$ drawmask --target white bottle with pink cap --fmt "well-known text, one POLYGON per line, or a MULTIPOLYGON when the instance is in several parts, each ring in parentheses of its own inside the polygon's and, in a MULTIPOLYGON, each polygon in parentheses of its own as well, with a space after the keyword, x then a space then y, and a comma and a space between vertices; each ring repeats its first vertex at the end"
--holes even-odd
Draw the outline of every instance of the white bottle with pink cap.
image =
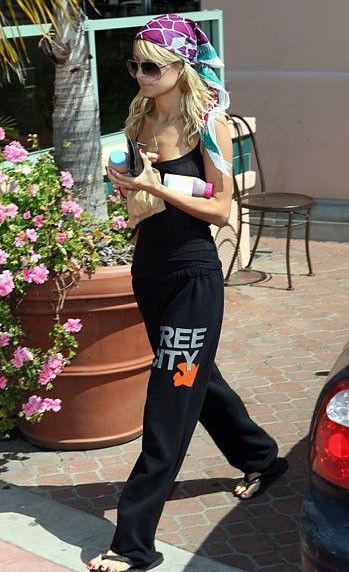
POLYGON ((199 178, 195 177, 172 174, 165 173, 164 178, 164 186, 171 188, 188 196, 191 196, 207 198, 211 198, 213 194, 213 184, 206 182, 199 178))

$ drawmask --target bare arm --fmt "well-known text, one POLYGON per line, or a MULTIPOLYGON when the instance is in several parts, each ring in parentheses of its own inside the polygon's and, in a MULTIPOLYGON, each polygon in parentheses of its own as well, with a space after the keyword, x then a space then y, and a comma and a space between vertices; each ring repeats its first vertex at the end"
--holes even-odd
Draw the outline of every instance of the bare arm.
MULTIPOLYGON (((213 183, 213 195, 210 199, 188 196, 183 194, 175 189, 168 188, 161 184, 154 174, 152 168, 151 163, 146 155, 142 154, 145 168, 141 175, 133 179, 117 174, 111 173, 111 177, 115 178, 115 182, 128 191, 137 191, 142 189, 161 198, 176 207, 193 216, 201 219, 211 224, 222 226, 228 221, 230 212, 232 196, 232 177, 224 174, 216 168, 206 150, 204 148, 203 155, 206 181, 213 183)), ((224 158, 228 162, 232 162, 232 143, 226 120, 223 117, 216 120, 216 131, 217 143, 221 150, 224 158)))

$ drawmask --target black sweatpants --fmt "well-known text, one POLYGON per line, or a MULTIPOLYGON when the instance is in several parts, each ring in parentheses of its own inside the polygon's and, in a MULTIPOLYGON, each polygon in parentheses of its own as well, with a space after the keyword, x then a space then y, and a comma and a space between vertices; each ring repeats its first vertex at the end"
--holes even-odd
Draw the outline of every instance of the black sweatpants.
POLYGON ((155 558, 154 543, 156 528, 166 501, 182 463, 198 419, 202 423, 230 464, 246 472, 265 471, 277 457, 277 446, 274 440, 251 420, 240 398, 223 379, 214 361, 222 323, 224 298, 222 274, 220 270, 193 268, 179 271, 156 278, 138 278, 133 281, 134 291, 155 356, 151 370, 144 416, 142 451, 126 483, 119 502, 117 527, 110 549, 130 558, 137 565, 151 563, 155 558))

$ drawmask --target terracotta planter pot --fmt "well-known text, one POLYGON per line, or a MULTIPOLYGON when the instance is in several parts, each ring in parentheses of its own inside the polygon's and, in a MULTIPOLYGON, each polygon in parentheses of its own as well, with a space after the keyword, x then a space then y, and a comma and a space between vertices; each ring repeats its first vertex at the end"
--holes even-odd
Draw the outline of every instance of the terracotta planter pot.
MULTIPOLYGON (((29 441, 47 448, 75 450, 105 447, 127 442, 139 436, 142 431, 142 418, 152 354, 147 338, 143 322, 135 301, 131 283, 130 266, 100 267, 91 279, 83 275, 78 286, 70 289, 61 314, 61 323, 70 317, 82 319, 83 329, 77 334, 80 345, 77 354, 71 363, 55 381, 55 389, 44 396, 62 399, 62 410, 57 413, 49 412, 40 424, 22 422, 20 428, 23 434, 29 441)), ((19 312, 24 330, 28 336, 26 345, 34 347, 48 347, 47 334, 55 321, 52 301, 56 298, 54 282, 48 282, 42 285, 31 288, 19 308, 19 312)))

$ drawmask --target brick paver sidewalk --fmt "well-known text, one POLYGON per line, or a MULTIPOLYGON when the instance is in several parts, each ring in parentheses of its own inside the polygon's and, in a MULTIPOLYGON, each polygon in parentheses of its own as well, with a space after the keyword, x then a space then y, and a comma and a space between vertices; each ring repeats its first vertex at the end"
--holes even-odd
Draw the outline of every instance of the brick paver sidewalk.
MULTIPOLYGON (((176 484, 161 519, 157 537, 180 547, 250 571, 299 571, 299 518, 306 473, 306 438, 313 407, 325 378, 320 373, 329 370, 348 337, 348 284, 349 245, 333 243, 311 243, 311 252, 316 276, 307 278, 303 241, 293 241, 292 262, 295 290, 290 292, 283 289, 286 283, 283 239, 266 238, 260 243, 263 250, 254 267, 275 273, 268 282, 226 289, 226 304, 224 325, 217 360, 227 380, 242 396, 251 415, 276 437, 282 454, 289 458, 290 471, 261 497, 241 502, 232 496, 231 491, 239 474, 227 464, 202 427, 198 426, 176 484)), ((50 496, 59 501, 114 521, 117 501, 124 482, 139 452, 140 440, 108 449, 77 452, 45 452, 19 439, 1 443, 4 453, 0 471, 3 480, 50 496)))

